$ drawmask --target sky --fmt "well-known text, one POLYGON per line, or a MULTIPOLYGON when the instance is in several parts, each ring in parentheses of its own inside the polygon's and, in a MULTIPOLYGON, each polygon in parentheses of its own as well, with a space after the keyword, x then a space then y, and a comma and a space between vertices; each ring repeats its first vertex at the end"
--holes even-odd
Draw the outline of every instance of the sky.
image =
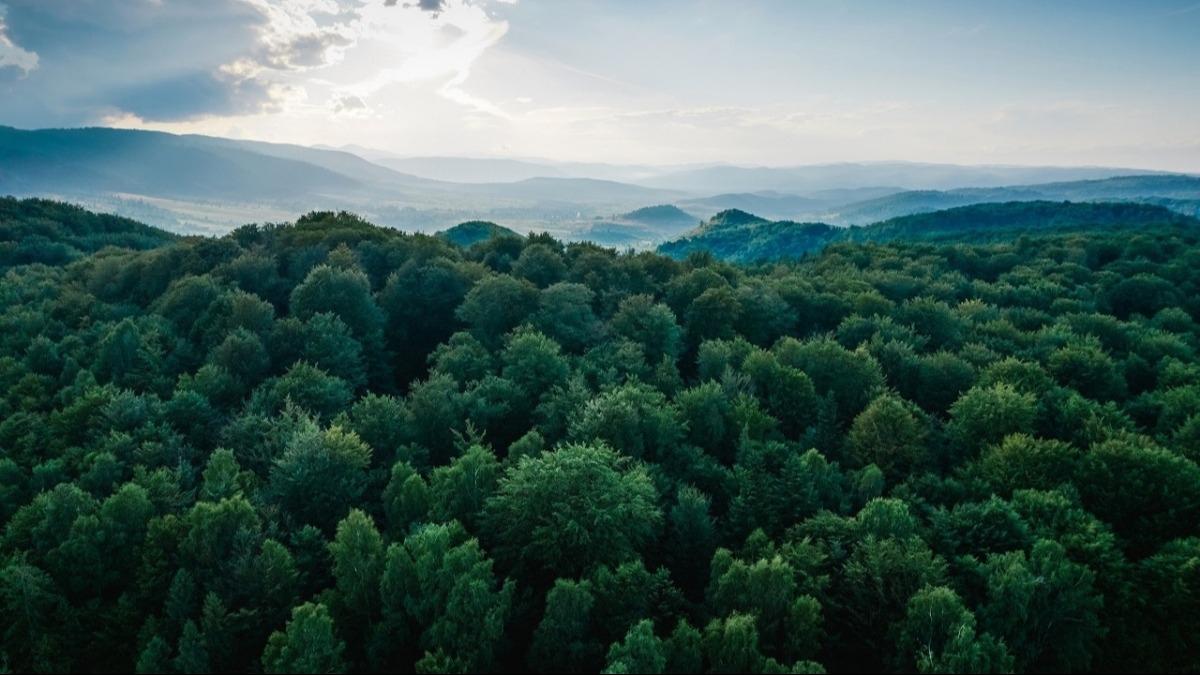
POLYGON ((747 165, 791 165, 846 161, 902 160, 972 164, 1099 165, 1200 172, 1200 0, 941 0, 762 0, 0 0, 0 123, 22 128, 116 126, 315 145, 358 145, 402 156, 532 157, 566 161, 654 164, 726 162, 747 165))

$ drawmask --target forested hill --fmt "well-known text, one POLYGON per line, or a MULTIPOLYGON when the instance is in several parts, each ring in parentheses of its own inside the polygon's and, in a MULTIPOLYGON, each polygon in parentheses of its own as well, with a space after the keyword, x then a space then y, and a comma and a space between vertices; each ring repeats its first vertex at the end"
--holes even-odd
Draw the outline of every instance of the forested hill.
POLYGON ((61 264, 108 246, 136 249, 147 249, 164 245, 177 240, 175 235, 122 217, 93 213, 76 206, 54 201, 35 199, 20 200, 10 197, 0 197, 0 269, 13 265, 30 263, 61 264))
POLYGON ((560 242, 548 236, 493 237, 464 248, 436 236, 407 235, 344 213, 312 213, 293 224, 243 227, 224 237, 176 239, 46 202, 2 203, 7 210, 38 214, 43 243, 71 250, 63 259, 9 257, 0 288, 0 664, 12 671, 234 672, 982 672, 1193 671, 1200 661, 1200 229, 1147 222, 1138 228, 1035 232, 1007 241, 836 242, 803 259, 745 268, 699 253, 684 260, 560 242), (97 250, 96 231, 135 239, 97 250))
POLYGON ((510 229, 487 221, 468 221, 457 225, 437 234, 439 236, 456 245, 466 247, 497 237, 510 236, 516 237, 521 235, 510 229))
POLYGON ((749 262, 799 257, 839 241, 881 242, 898 241, 933 241, 938 240, 979 243, 1014 238, 1023 234, 1043 232, 1082 232, 1121 229, 1137 230, 1157 226, 1200 227, 1200 220, 1180 214, 1158 205, 1120 202, 1115 203, 1023 201, 1015 202, 976 204, 927 213, 898 217, 869 226, 837 228, 820 223, 773 222, 736 210, 722 212, 687 236, 659 247, 660 252, 679 259, 694 251, 707 251, 723 259, 738 262, 749 262))

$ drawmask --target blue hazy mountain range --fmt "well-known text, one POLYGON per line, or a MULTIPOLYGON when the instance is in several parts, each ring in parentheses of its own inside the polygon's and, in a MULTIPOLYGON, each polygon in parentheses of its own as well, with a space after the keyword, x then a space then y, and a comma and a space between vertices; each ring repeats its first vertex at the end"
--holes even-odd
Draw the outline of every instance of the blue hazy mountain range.
POLYGON ((591 238, 612 245, 644 246, 669 240, 722 210, 739 209, 773 220, 818 221, 835 225, 866 224, 900 216, 986 202, 1123 200, 1155 203, 1186 214, 1200 212, 1200 177, 1123 168, 979 166, 895 162, 830 164, 787 167, 696 166, 673 167, 554 162, 534 159, 400 158, 363 148, 308 147, 205 136, 103 128, 23 130, 0 126, 0 194, 58 197, 138 219, 178 232, 220 232, 245 222, 286 220, 313 209, 354 210, 384 224, 409 230, 436 231, 469 220, 492 221, 519 232, 544 230, 567 239, 591 238))

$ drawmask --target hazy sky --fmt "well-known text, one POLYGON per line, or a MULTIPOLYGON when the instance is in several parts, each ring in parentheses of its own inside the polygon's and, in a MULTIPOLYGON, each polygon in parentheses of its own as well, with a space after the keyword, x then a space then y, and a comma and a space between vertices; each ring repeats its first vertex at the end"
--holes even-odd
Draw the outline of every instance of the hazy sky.
POLYGON ((0 123, 23 127, 115 125, 309 144, 358 144, 406 155, 516 156, 658 164, 719 161, 770 165, 893 159, 971 163, 1099 164, 1200 171, 1200 0, 879 1, 829 0, 688 0, 0 0, 0 123))

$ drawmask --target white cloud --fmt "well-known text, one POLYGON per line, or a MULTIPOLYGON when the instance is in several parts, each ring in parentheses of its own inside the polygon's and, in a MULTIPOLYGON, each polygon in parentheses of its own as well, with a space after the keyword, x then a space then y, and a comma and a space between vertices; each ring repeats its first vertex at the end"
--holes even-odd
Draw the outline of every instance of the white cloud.
POLYGON ((339 61, 346 50, 355 43, 359 29, 359 3, 355 0, 341 2, 334 0, 242 0, 262 13, 265 20, 259 32, 261 49, 255 56, 264 67, 286 70, 304 70, 326 66, 339 61))
POLYGON ((21 70, 26 75, 38 67, 39 59, 38 54, 24 49, 17 45, 8 37, 6 25, 4 21, 4 7, 0 4, 0 69, 9 68, 15 68, 21 70))

